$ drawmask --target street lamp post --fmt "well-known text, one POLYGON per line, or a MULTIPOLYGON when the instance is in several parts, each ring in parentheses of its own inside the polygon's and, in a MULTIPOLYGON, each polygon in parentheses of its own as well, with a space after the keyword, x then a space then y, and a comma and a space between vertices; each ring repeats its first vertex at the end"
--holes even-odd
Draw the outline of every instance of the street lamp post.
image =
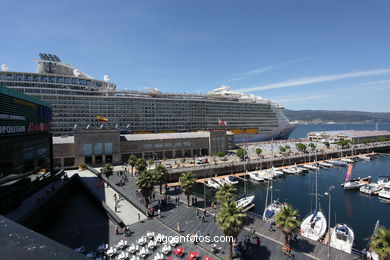
POLYGON ((204 208, 206 211, 206 183, 205 185, 206 179, 205 181, 206 177, 206 165, 203 165, 204 173, 204 195, 203 193, 204 197, 204 208))
POLYGON ((327 192, 326 192, 323 194, 328 196, 328 230, 329 234, 328 245, 328 253, 327 251, 328 260, 330 259, 330 246, 331 234, 330 230, 331 214, 331 193, 335 186, 330 186, 327 192))

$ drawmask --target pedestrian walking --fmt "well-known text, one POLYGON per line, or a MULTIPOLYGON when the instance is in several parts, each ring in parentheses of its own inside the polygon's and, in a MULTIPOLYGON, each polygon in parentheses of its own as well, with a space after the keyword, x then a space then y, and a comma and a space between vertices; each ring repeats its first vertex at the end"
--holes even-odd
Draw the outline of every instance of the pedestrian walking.
POLYGON ((199 211, 200 210, 196 209, 196 217, 199 218, 199 211))
POLYGON ((152 195, 153 201, 155 200, 155 195, 154 191, 152 195))
POLYGON ((177 226, 176 227, 179 234, 181 232, 180 228, 180 224, 181 223, 177 222, 177 226))
POLYGON ((117 200, 117 194, 115 192, 113 196, 116 203, 117 200))
POLYGON ((193 206, 195 201, 194 197, 192 197, 191 202, 192 202, 192 206, 193 206))
POLYGON ((205 215, 202 215, 202 219, 201 217, 202 221, 203 224, 205 221, 205 215))
POLYGON ((159 208, 157 212, 159 218, 161 218, 161 212, 159 208))
POLYGON ((256 244, 259 248, 261 246, 261 242, 259 237, 257 235, 256 240, 256 244))
POLYGON ((138 212, 138 222, 140 222, 140 214, 138 212))

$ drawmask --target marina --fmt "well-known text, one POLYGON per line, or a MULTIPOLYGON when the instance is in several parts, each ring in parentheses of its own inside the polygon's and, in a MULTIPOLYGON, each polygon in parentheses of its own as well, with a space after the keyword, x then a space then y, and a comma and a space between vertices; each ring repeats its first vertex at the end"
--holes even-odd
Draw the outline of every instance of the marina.
MULTIPOLYGON (((372 234, 373 227, 378 219, 386 226, 390 221, 390 201, 378 196, 366 195, 358 190, 344 190, 341 186, 344 181, 347 169, 344 167, 334 167, 326 169, 322 169, 318 171, 318 193, 319 207, 327 218, 328 212, 328 198, 324 194, 328 187, 333 185, 336 187, 332 193, 332 197, 331 228, 338 223, 345 223, 354 230, 355 235, 354 244, 354 248, 360 250, 366 247, 367 241, 364 239, 368 237, 372 234), (364 221, 365 225, 361 225, 364 221)), ((303 175, 289 175, 285 174, 282 178, 273 178, 273 200, 277 200, 280 203, 286 202, 297 208, 300 212, 302 219, 309 212, 313 212, 315 208, 315 202, 312 197, 315 178, 314 173, 310 173, 303 175)), ((372 182, 377 182, 380 176, 388 172, 388 165, 390 165, 390 156, 385 154, 374 157, 374 159, 367 161, 358 161, 354 163, 353 170, 353 176, 364 176, 371 175, 372 182)), ((254 203, 255 207, 250 210, 251 214, 263 216, 267 193, 267 181, 257 182, 246 182, 247 193, 255 195, 254 203)), ((202 183, 205 179, 199 179, 196 191, 199 197, 203 197, 203 192, 202 183)), ((237 194, 245 194, 244 181, 240 180, 240 184, 236 185, 238 189, 237 194)), ((214 191, 206 189, 206 198, 211 200, 214 196, 214 191)), ((224 178, 227 176, 217 176, 212 179, 219 179, 224 178)), ((237 173, 236 176, 245 176, 247 173, 237 173)))

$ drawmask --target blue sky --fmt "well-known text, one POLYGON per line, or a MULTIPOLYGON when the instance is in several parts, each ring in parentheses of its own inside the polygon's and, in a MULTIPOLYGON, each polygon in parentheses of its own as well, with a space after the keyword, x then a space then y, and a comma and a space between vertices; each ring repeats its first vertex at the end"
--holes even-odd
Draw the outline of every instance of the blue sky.
POLYGON ((204 93, 223 84, 230 85, 233 90, 238 90, 275 100, 291 109, 318 109, 375 111, 390 112, 390 2, 386 0, 366 1, 355 0, 343 1, 286 1, 212 1, 208 0, 148 1, 2 1, 2 18, 0 63, 8 65, 11 71, 34 71, 36 64, 32 62, 40 52, 53 53, 96 78, 101 80, 107 73, 120 89, 158 88, 162 91, 204 93))

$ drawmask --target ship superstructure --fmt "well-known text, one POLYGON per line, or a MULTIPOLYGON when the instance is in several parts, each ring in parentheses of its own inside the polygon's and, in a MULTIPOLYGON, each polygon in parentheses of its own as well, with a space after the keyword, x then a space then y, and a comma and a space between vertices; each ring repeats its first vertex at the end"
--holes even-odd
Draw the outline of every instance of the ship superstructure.
POLYGON ((117 90, 116 85, 110 82, 110 78, 106 75, 103 80, 97 80, 69 64, 62 62, 56 55, 40 54, 36 73, 8 71, 7 66, 3 65, 0 74, 0 84, 46 101, 52 105, 53 113, 52 130, 54 134, 72 134, 75 128, 101 125, 96 120, 96 115, 101 115, 109 120, 105 125, 106 127, 119 128, 129 133, 185 132, 203 130, 224 129, 232 131, 235 135, 235 142, 250 142, 270 139, 287 138, 294 127, 282 113, 284 107, 270 100, 255 96, 231 91, 229 87, 225 86, 211 91, 207 94, 165 93, 155 89, 148 89, 144 91, 124 90, 117 90), (224 124, 220 123, 222 119, 224 124))

